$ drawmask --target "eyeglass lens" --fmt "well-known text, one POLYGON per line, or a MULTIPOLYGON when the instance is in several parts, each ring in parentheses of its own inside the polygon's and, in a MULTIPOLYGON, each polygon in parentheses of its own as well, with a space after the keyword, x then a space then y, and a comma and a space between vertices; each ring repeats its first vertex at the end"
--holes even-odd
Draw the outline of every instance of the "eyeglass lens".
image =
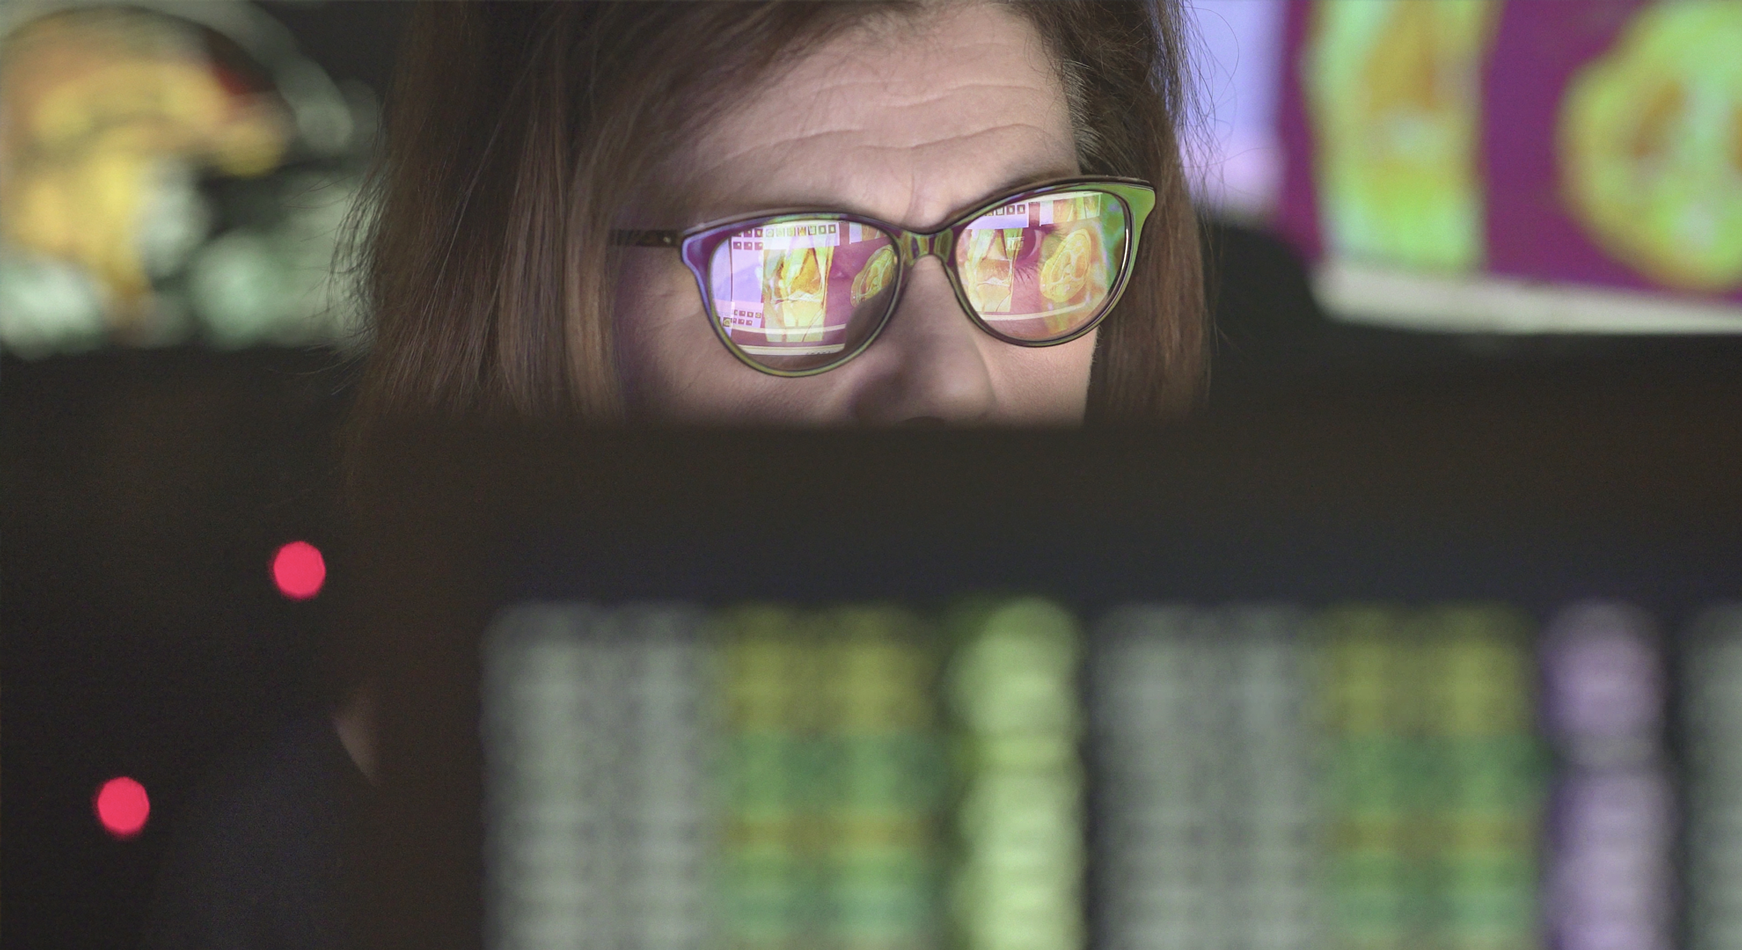
POLYGON ((1019 342, 1046 342, 1071 335, 1101 314, 1124 259, 1127 221, 1122 203, 1115 197, 1094 190, 1044 194, 1007 205, 972 220, 959 232, 955 250, 956 265, 970 305, 982 321, 997 335, 1019 342))
MULTIPOLYGON (((733 232, 715 248, 709 267, 712 303, 724 337, 750 362, 779 372, 806 372, 829 366, 854 353, 879 329, 892 305, 898 267, 897 238, 871 225, 826 218, 789 218, 733 232)), ((1043 343, 1072 335, 1102 314, 1123 262, 1129 227, 1124 205, 1114 196, 1095 191, 1061 191, 1023 199, 978 217, 956 229, 954 260, 970 307, 994 334, 1017 343, 1043 343)))
POLYGON ((735 232, 717 246, 709 267, 715 313, 724 335, 743 356, 759 365, 780 371, 800 372, 830 365, 857 350, 881 323, 888 310, 897 271, 896 238, 882 230, 859 223, 820 218, 783 220, 735 232))

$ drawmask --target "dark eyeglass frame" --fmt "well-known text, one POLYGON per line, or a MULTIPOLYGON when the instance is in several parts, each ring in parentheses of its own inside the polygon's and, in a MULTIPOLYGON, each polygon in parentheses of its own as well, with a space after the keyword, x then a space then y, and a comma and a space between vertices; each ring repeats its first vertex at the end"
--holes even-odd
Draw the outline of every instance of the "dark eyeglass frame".
POLYGON ((979 329, 1002 342, 1033 348, 1055 346, 1073 341, 1094 330, 1113 309, 1129 282, 1143 228, 1156 203, 1153 185, 1141 179, 1116 177, 1072 177, 1039 183, 983 201, 932 232, 915 232, 866 215, 840 211, 799 209, 762 212, 704 223, 684 230, 611 230, 612 245, 676 249, 696 280, 707 317, 716 336, 736 358, 757 371, 774 376, 794 378, 816 375, 837 368, 866 350, 883 333, 900 302, 909 270, 926 255, 940 258, 962 310, 979 329), (720 244, 737 232, 794 220, 826 220, 870 226, 889 236, 899 251, 887 308, 861 342, 828 364, 799 370, 780 369, 760 364, 727 336, 709 282, 710 263, 720 244), (1128 229, 1124 257, 1098 313, 1084 325, 1058 337, 1038 340, 1012 338, 995 330, 972 305, 952 253, 969 223, 1006 205, 1061 191, 1096 191, 1113 197, 1123 205, 1128 229))

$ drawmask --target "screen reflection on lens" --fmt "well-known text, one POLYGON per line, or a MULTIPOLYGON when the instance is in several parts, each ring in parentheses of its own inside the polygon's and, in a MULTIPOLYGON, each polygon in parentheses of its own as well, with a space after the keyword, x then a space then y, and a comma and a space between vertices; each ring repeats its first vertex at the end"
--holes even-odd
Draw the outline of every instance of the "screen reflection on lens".
POLYGON ((804 372, 833 364, 856 351, 884 316, 897 271, 895 239, 878 228, 850 221, 796 218, 763 223, 732 234, 716 248, 710 266, 715 312, 722 334, 737 352, 757 365, 783 372, 804 372))
POLYGON ((1070 336, 1097 318, 1105 307, 1124 260, 1129 221, 1122 203, 1116 197, 1097 191, 1060 191, 1027 198, 1001 207, 973 220, 962 229, 956 243, 956 264, 969 305, 995 334, 1022 342, 1043 342, 1070 336))

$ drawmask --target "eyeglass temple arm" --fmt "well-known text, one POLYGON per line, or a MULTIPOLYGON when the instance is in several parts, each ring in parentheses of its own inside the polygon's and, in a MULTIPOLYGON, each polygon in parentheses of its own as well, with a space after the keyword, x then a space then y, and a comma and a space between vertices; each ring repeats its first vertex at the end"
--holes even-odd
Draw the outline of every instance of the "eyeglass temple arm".
POLYGON ((610 244, 620 246, 651 247, 678 247, 681 243, 681 232, 670 230, 627 230, 613 229, 610 233, 610 244))

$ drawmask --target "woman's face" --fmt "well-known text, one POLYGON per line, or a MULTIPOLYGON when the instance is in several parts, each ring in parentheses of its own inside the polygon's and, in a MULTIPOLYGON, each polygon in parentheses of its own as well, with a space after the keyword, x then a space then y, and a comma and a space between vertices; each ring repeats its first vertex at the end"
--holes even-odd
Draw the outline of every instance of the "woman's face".
MULTIPOLYGON (((1032 26, 992 5, 955 6, 894 29, 857 29, 818 50, 719 120, 674 161, 663 185, 688 198, 690 220, 634 220, 632 226, 673 228, 744 213, 796 207, 860 212, 917 231, 931 231, 965 209, 1027 183, 1079 173, 1065 93, 1032 26)), ((975 327, 961 309, 939 259, 927 256, 915 266, 891 321, 869 349, 839 368, 808 378, 768 376, 742 364, 715 337, 692 275, 670 249, 626 250, 615 303, 619 358, 632 415, 681 422, 804 424, 1079 424, 1083 417, 1096 334, 1054 347, 1026 348, 1000 342, 975 327)))

